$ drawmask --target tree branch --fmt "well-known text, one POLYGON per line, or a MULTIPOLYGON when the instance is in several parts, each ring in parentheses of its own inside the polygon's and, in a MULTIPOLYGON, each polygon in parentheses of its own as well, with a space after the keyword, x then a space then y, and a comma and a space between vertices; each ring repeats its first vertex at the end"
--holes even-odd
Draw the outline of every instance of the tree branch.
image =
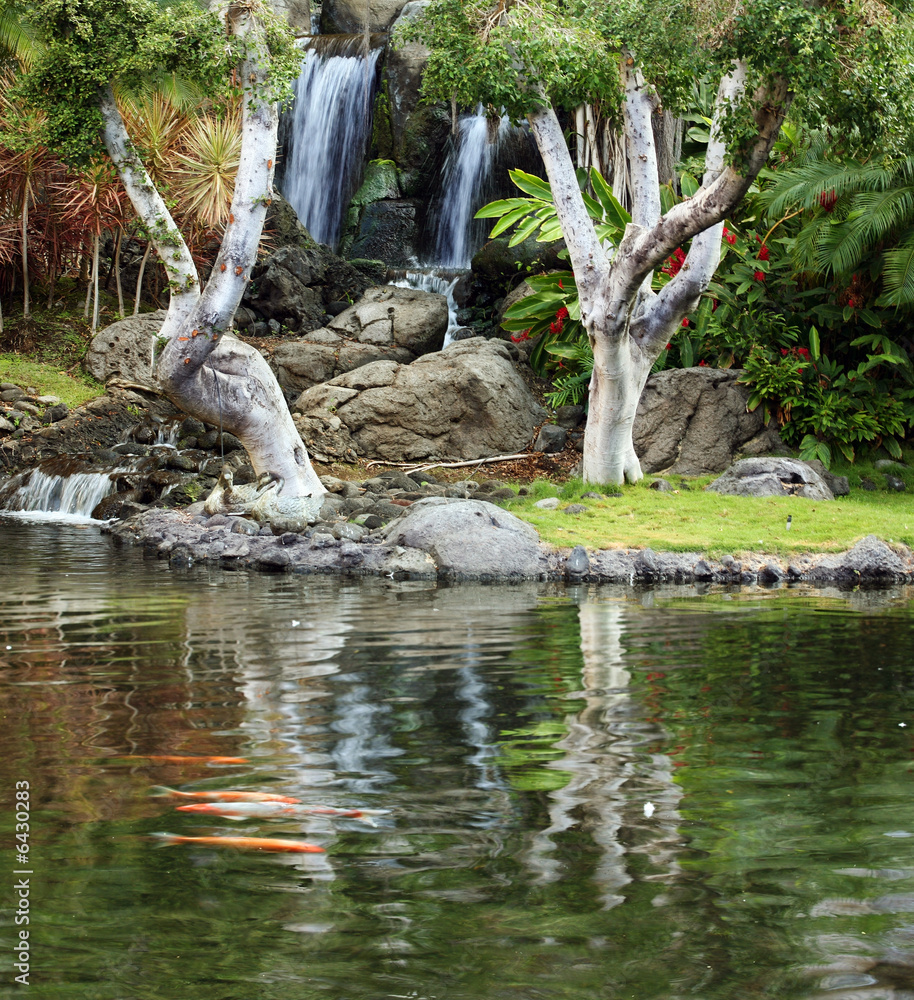
POLYGON ((595 233, 594 225, 587 211, 577 180, 572 160, 558 118, 549 102, 527 116, 545 165, 562 231, 575 275, 582 308, 582 320, 595 308, 596 294, 609 267, 609 260, 595 233))
MULTIPOLYGON (((620 293, 632 295, 648 273, 663 263, 674 250, 696 235, 722 222, 745 195, 766 160, 777 138, 792 97, 785 79, 777 79, 766 89, 761 89, 753 95, 754 117, 757 128, 756 136, 742 158, 744 174, 731 165, 725 166, 707 186, 703 186, 695 196, 676 205, 649 230, 642 232, 632 246, 631 258, 620 293)), ((741 71, 739 67, 723 81, 724 99, 720 100, 715 115, 715 129, 719 134, 719 123, 729 111, 730 103, 726 96, 741 79, 741 71)))
POLYGON ((103 120, 103 137, 106 148, 119 174, 136 213, 149 234, 150 239, 166 269, 171 293, 168 313, 161 332, 161 336, 175 336, 201 297, 197 270, 187 246, 164 201, 152 182, 130 138, 116 103, 111 84, 102 87, 99 93, 99 104, 103 120))
POLYGON ((632 198, 632 221, 644 228, 654 226, 661 217, 661 207, 656 150, 652 122, 652 116, 657 106, 656 96, 650 93, 642 75, 627 51, 623 56, 621 74, 624 91, 623 112, 623 127, 632 198))

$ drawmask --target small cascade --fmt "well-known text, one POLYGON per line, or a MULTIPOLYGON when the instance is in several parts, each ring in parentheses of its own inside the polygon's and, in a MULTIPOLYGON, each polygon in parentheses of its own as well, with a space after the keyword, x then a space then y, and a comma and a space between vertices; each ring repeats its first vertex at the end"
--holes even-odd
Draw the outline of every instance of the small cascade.
POLYGON ((288 145, 281 184, 282 192, 315 240, 334 247, 338 244, 344 213, 359 183, 366 146, 372 125, 372 111, 376 88, 378 61, 384 36, 371 36, 367 46, 365 35, 347 36, 316 36, 306 41, 307 51, 301 74, 294 86, 295 98, 288 130, 288 145))
POLYGON ((162 446, 176 450, 182 421, 170 421, 160 425, 156 432, 156 437, 152 444, 158 446, 162 446))
POLYGON ((488 220, 474 220, 474 214, 497 194, 491 180, 499 151, 508 139, 519 132, 506 116, 496 120, 486 117, 480 108, 477 113, 464 115, 458 120, 457 135, 453 138, 442 173, 442 192, 436 218, 434 263, 445 268, 469 268, 473 254, 484 242, 491 225, 488 220))
POLYGON ((0 510, 11 512, 42 512, 88 518, 101 500, 115 491, 114 473, 124 470, 86 471, 86 466, 77 459, 58 457, 44 461, 39 466, 13 477, 0 491, 0 510))

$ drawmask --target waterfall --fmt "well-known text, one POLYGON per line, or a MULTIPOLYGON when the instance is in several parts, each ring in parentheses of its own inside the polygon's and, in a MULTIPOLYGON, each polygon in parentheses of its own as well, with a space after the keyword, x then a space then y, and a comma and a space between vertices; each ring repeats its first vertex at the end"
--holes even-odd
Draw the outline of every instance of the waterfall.
POLYGON ((376 87, 376 67, 381 51, 373 35, 368 47, 364 35, 348 36, 320 36, 310 39, 301 74, 295 84, 287 153, 282 182, 282 191, 313 238, 334 248, 339 240, 343 214, 360 181, 360 173, 372 122, 372 109, 376 87))
POLYGON ((473 219, 475 213, 495 195, 491 179, 498 152, 505 140, 519 132, 506 116, 496 121, 486 118, 481 108, 475 113, 459 117, 456 137, 452 140, 442 173, 442 193, 437 218, 437 230, 435 242, 435 263, 446 268, 469 268, 473 254, 484 242, 490 226, 489 221, 473 219))
POLYGON ((12 478, 0 491, 0 510, 15 512, 44 512, 88 518, 99 502, 116 490, 112 477, 114 470, 103 472, 76 471, 86 469, 77 459, 55 458, 43 462, 40 466, 12 478))

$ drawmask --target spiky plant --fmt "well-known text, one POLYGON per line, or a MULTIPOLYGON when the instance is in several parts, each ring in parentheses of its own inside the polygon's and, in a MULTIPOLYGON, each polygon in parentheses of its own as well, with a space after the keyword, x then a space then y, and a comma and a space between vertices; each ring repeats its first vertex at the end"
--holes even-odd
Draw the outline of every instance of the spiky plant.
POLYGON ((185 133, 193 118, 192 114, 169 95, 160 90, 148 92, 138 97, 120 97, 119 106, 126 125, 140 151, 151 178, 157 185, 167 187, 169 178, 174 170, 174 161, 185 133))
POLYGON ((177 154, 178 168, 172 176, 174 190, 182 214, 192 217, 194 222, 212 231, 227 221, 241 149, 240 110, 237 106, 228 106, 223 116, 209 115, 199 117, 184 133, 181 152, 177 154))

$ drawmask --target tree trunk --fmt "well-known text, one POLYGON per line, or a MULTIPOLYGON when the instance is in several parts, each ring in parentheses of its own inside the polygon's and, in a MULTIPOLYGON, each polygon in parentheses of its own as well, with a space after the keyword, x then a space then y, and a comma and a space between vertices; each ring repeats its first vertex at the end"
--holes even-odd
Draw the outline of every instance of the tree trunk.
POLYGON ((123 288, 121 277, 121 257, 124 232, 119 228, 117 233, 114 257, 114 267, 118 305, 118 313, 120 319, 125 316, 123 288))
POLYGON ((23 206, 21 216, 21 250, 23 285, 23 319, 27 321, 30 317, 30 288, 27 233, 28 225, 28 194, 23 196, 23 206))
POLYGON ((99 290, 100 238, 100 234, 95 234, 93 246, 92 279, 92 286, 93 300, 91 330, 94 335, 98 328, 99 312, 99 290))
POLYGON ((152 250, 152 242, 149 241, 142 257, 137 280, 133 314, 137 315, 139 311, 145 267, 152 250))
POLYGON ((248 47, 237 78, 243 82, 242 148, 228 224, 210 279, 202 294, 192 256, 133 147, 109 86, 100 93, 105 143, 140 220, 144 224, 167 271, 171 293, 168 315, 158 337, 165 342, 155 374, 165 395, 185 412, 230 431, 241 440, 257 473, 274 472, 283 478, 282 496, 317 496, 326 492, 312 467, 275 376, 259 352, 227 334, 254 264, 267 209, 271 201, 278 118, 276 105, 263 97, 269 67, 262 64, 257 53, 261 30, 248 3, 231 4, 226 16, 226 27, 248 47))

